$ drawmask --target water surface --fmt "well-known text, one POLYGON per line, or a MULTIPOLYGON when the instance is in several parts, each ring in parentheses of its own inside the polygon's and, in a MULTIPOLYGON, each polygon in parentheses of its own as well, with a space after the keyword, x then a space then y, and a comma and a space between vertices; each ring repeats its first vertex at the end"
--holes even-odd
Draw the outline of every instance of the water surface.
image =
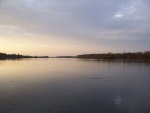
POLYGON ((101 61, 94 60, 72 59, 50 58, 52 59, 33 59, 11 60, 0 60, 0 113, 150 113, 150 63, 146 62, 134 62, 112 61, 101 60, 101 61))

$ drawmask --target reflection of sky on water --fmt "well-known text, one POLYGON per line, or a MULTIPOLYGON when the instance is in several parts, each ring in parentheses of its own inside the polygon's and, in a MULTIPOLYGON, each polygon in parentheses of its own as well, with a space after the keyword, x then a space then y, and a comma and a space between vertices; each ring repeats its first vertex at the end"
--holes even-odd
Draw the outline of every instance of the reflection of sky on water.
POLYGON ((123 101, 121 96, 116 96, 114 99, 114 103, 118 106, 119 106, 123 103, 121 102, 123 101))
POLYGON ((31 60, 10 61, 12 60, 4 61, 0 61, 0 113, 9 113, 11 110, 11 113, 21 112, 26 113, 44 113, 42 112, 51 113, 68 113, 111 113, 146 113, 150 111, 149 107, 150 103, 150 88, 149 90, 150 82, 150 67, 149 63, 139 62, 125 62, 113 61, 111 62, 105 61, 85 60, 73 59, 29 59, 31 60))

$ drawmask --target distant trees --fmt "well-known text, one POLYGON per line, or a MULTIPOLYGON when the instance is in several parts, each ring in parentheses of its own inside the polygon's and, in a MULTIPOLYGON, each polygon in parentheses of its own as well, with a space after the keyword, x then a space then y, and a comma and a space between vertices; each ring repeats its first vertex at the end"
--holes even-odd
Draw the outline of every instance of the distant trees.
POLYGON ((26 56, 18 54, 12 54, 0 53, 0 59, 11 59, 24 58, 31 58, 31 56, 26 56))
POLYGON ((143 52, 138 52, 130 53, 132 52, 125 53, 127 52, 121 53, 110 53, 96 54, 89 54, 77 55, 77 58, 81 58, 92 59, 119 59, 134 60, 150 60, 150 51, 147 51, 143 52))
POLYGON ((0 53, 0 59, 13 59, 26 58, 50 58, 47 56, 32 56, 24 55, 16 54, 12 54, 0 53))
POLYGON ((4 59, 8 56, 7 55, 6 53, 0 53, 0 59, 4 59))
MULTIPOLYGON (((136 52, 132 53, 130 52, 116 53, 112 53, 108 52, 110 53, 96 54, 89 54, 77 55, 76 57, 72 56, 60 56, 55 58, 77 58, 75 57, 79 58, 92 59, 116 59, 131 60, 150 60, 150 51, 146 51, 144 52, 136 52)), ((0 53, 0 59, 12 59, 27 58, 49 58, 49 56, 32 56, 16 54, 12 54, 0 53)))

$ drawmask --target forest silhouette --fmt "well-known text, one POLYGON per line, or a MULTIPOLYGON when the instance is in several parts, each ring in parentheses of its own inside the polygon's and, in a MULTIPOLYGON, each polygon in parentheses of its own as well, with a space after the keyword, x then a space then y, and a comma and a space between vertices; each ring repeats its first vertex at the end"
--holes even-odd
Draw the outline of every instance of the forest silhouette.
POLYGON ((146 51, 144 52, 132 52, 134 53, 129 52, 117 53, 112 53, 108 52, 110 53, 96 54, 89 54, 77 55, 77 58, 93 59, 116 59, 131 60, 150 60, 150 51, 146 51))
POLYGON ((12 54, 0 53, 0 59, 14 59, 27 58, 48 58, 48 56, 34 56, 24 55, 16 54, 12 54))
POLYGON ((92 59, 108 59, 112 60, 110 59, 114 60, 112 59, 116 60, 114 59, 130 60, 150 60, 150 51, 146 51, 144 52, 132 52, 134 53, 130 52, 116 53, 112 53, 108 52, 110 53, 90 54, 85 54, 74 56, 59 56, 55 57, 43 56, 31 56, 27 55, 13 54, 0 53, 0 59, 13 59, 28 58, 77 58, 92 59))

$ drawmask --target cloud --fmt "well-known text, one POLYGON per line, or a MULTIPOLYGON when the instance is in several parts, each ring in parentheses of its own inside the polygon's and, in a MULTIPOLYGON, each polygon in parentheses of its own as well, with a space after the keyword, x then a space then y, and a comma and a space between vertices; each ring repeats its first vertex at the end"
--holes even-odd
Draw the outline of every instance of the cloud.
POLYGON ((86 43, 88 44, 91 43, 91 45, 97 44, 98 45, 103 43, 103 45, 108 44, 113 40, 137 40, 141 39, 150 41, 149 37, 150 11, 150 4, 149 0, 122 0, 124 1, 116 0, 70 0, 27 0, 1 0, 0 9, 0 24, 8 27, 0 27, 1 32, 7 33, 6 31, 13 33, 19 33, 23 35, 30 36, 41 36, 48 37, 51 41, 54 37, 63 40, 67 40, 86 43), (16 28, 10 27, 11 26, 16 26, 16 28))
POLYGON ((142 20, 147 18, 148 20, 149 16, 149 11, 150 13, 149 9, 150 9, 148 2, 149 4, 149 1, 143 0, 130 0, 127 5, 123 7, 120 9, 119 10, 119 14, 117 11, 117 15, 118 14, 124 15, 124 18, 126 18, 130 20, 142 20))
POLYGON ((119 12, 115 14, 114 17, 118 18, 122 18, 124 15, 121 13, 119 12))

